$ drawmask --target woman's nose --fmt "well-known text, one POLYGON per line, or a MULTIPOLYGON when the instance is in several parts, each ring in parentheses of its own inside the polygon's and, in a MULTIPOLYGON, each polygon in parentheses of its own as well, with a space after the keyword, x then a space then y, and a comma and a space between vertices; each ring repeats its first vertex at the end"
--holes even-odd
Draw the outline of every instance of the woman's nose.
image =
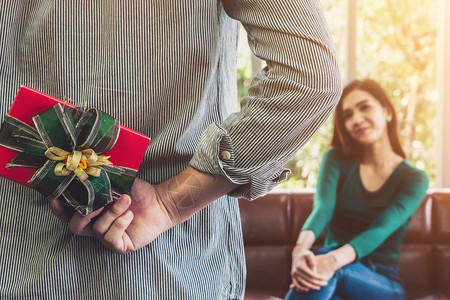
POLYGON ((358 125, 363 119, 362 115, 361 114, 356 112, 357 113, 354 113, 352 117, 352 121, 353 125, 358 125))

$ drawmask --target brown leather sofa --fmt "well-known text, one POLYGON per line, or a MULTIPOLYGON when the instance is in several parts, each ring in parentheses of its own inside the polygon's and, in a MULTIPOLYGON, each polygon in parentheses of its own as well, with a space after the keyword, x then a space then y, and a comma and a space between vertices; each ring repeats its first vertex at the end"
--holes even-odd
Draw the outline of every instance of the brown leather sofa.
MULTIPOLYGON (((251 202, 243 199, 239 200, 242 221, 247 267, 247 279, 245 300, 279 299, 284 297, 290 283, 291 253, 302 225, 311 211, 314 191, 310 190, 296 190, 294 191, 276 191, 251 202)), ((450 299, 450 189, 440 189, 438 190, 429 190, 421 205, 412 217, 405 240, 401 248, 401 256, 399 271, 404 283, 407 293, 408 299, 450 299)), ((319 247, 323 239, 322 235, 315 246, 319 247)))

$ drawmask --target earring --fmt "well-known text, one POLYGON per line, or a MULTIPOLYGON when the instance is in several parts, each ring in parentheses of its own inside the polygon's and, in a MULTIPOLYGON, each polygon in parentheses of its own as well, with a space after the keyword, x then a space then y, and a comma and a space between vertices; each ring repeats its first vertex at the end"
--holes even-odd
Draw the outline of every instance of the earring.
POLYGON ((391 115, 387 117, 387 121, 388 123, 392 121, 392 116, 391 115))

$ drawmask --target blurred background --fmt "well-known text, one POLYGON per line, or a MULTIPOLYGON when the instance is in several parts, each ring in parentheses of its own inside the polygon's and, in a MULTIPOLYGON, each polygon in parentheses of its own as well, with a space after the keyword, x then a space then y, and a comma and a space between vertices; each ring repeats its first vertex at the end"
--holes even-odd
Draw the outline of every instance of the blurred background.
MULTIPOLYGON (((321 0, 339 57, 344 84, 353 79, 371 78, 381 83, 393 102, 398 114, 399 128, 403 146, 408 160, 428 174, 430 178, 430 188, 450 187, 450 156, 450 147, 447 142, 450 138, 450 99, 444 100, 450 96, 450 70, 450 58, 447 54, 450 50, 446 45, 450 45, 450 21, 445 19, 445 12, 450 15, 450 0, 380 0, 376 1, 362 0, 321 0)), ((285 165, 293 171, 288 180, 277 188, 315 188, 317 175, 322 153, 330 144, 333 115, 301 150, 285 165)), ((239 48, 238 75, 239 99, 246 95, 252 74, 259 71, 266 64, 251 54, 247 44, 245 30, 242 29, 239 48)))

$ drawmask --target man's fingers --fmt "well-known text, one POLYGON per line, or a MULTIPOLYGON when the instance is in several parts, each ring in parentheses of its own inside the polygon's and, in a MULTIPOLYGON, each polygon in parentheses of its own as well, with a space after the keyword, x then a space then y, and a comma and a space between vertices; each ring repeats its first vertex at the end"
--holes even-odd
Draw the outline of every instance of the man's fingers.
POLYGON ((55 199, 50 201, 51 212, 59 219, 63 222, 68 223, 70 220, 74 212, 67 207, 58 199, 55 199))
POLYGON ((127 252, 131 249, 134 248, 131 241, 126 233, 126 230, 132 221, 134 216, 132 211, 127 211, 121 216, 115 220, 103 237, 103 242, 106 246, 115 251, 122 254, 127 252))
POLYGON ((117 202, 116 202, 108 209, 104 213, 92 226, 92 229, 95 234, 99 236, 103 236, 110 228, 115 221, 127 211, 131 203, 131 198, 127 195, 122 195, 117 202))
POLYGON ((69 227, 70 229, 74 234, 88 236, 93 236, 94 234, 91 227, 91 221, 103 211, 104 207, 103 207, 99 209, 88 215, 84 216, 78 213, 75 213, 71 219, 69 223, 69 227))

